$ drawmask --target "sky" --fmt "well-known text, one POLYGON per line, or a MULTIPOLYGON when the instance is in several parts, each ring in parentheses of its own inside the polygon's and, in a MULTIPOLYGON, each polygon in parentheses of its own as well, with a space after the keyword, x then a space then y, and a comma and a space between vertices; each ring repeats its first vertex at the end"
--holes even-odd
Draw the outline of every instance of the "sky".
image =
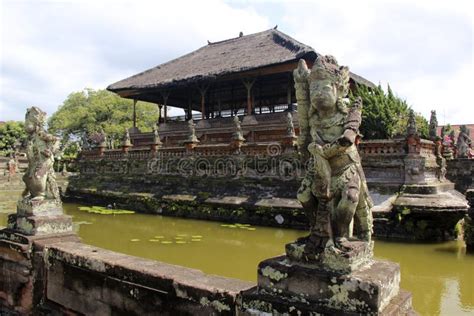
MULTIPOLYGON (((278 25, 278 29, 299 41, 312 46, 318 53, 334 55, 340 64, 349 66, 351 71, 385 87, 388 82, 395 93, 429 120, 430 110, 436 110, 439 124, 474 124, 474 105, 472 100, 474 0, 431 1, 413 0, 307 1, 234 1, 212 0, 186 1, 64 0, 60 1, 28 0, 0 0, 0 121, 23 120, 27 107, 39 106, 50 115, 57 110, 70 93, 88 88, 104 89, 110 84, 190 52, 207 44, 207 40, 213 42, 238 36, 241 31, 245 34, 260 32, 278 25)), ((171 113, 182 114, 180 110, 171 113)))

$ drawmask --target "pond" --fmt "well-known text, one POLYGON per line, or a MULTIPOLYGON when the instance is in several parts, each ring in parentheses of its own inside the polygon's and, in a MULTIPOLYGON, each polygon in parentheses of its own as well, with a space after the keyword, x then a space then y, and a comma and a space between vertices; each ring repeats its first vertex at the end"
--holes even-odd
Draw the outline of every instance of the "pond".
MULTIPOLYGON (((133 214, 111 215, 92 214, 78 209, 78 204, 64 204, 66 213, 73 216, 79 235, 85 243, 119 252, 202 270, 207 273, 253 281, 256 281, 256 266, 261 260, 282 254, 285 244, 305 235, 304 231, 228 224, 175 218, 153 215, 133 214)), ((379 259, 385 259, 400 263, 402 272, 401 287, 412 292, 414 309, 422 315, 466 315, 474 313, 474 255, 466 255, 462 242, 455 241, 439 244, 417 244, 381 241, 377 240, 375 244, 375 256, 379 259)), ((0 214, 0 226, 5 224, 6 218, 4 214, 0 214)))

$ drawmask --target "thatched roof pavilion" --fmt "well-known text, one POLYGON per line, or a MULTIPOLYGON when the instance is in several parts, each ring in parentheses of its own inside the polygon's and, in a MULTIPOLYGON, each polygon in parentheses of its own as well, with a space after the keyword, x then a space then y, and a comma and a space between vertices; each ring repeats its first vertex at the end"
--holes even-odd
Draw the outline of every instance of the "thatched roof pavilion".
MULTIPOLYGON (((192 110, 201 112, 203 119, 227 114, 234 115, 240 110, 242 114, 255 113, 255 108, 270 107, 277 105, 287 105, 290 110, 295 100, 292 72, 296 67, 299 59, 304 58, 310 67, 319 55, 314 49, 275 29, 265 31, 222 41, 208 44, 188 54, 122 80, 110 85, 106 88, 126 98, 156 103, 165 106, 165 121, 167 115, 166 106, 172 106, 184 109, 187 114, 187 119, 191 117, 192 110)), ((351 82, 374 86, 370 81, 351 73, 351 82)))

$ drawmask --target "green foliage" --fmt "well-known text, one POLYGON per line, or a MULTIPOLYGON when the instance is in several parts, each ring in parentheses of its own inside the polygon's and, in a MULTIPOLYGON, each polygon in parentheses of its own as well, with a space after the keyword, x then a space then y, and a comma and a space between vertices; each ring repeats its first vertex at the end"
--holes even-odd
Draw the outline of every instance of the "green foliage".
MULTIPOLYGON (((363 99, 362 123, 360 129, 365 139, 387 139, 397 137, 404 137, 408 121, 408 117, 410 108, 406 102, 394 94, 390 86, 387 86, 387 92, 385 92, 380 85, 375 88, 369 88, 364 85, 356 85, 355 91, 351 91, 350 97, 352 101, 359 96, 363 99)), ((416 114, 416 118, 418 130, 422 138, 427 138, 429 131, 429 125, 427 120, 419 114, 416 114)))
POLYGON ((15 146, 20 145, 25 143, 27 137, 26 133, 24 129, 24 123, 17 121, 8 121, 0 125, 0 156, 3 155, 7 156, 15 151, 15 146))
MULTIPOLYGON (((49 118, 49 131, 57 134, 62 138, 64 142, 70 139, 76 143, 86 133, 91 133, 103 130, 107 135, 110 147, 114 147, 120 144, 125 132, 125 130, 133 126, 133 101, 129 99, 124 99, 113 93, 106 90, 101 90, 85 89, 85 90, 71 93, 55 113, 49 118)), ((136 106, 137 116, 137 127, 144 132, 152 130, 158 119, 158 107, 154 104, 143 102, 138 102, 136 106)), ((73 153, 75 148, 70 148, 68 152, 73 153)))

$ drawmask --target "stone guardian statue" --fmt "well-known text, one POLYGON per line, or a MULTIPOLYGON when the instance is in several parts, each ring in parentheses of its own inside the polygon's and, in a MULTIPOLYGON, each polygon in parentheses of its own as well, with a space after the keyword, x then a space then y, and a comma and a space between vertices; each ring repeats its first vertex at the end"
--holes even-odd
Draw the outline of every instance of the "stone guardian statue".
POLYGON ((360 98, 351 105, 347 98, 349 86, 349 67, 339 66, 333 56, 320 56, 315 62, 313 68, 309 70, 304 60, 300 60, 298 68, 294 70, 294 77, 298 107, 298 116, 300 129, 299 144, 303 161, 307 163, 308 169, 297 195, 310 222, 310 235, 298 241, 298 247, 304 246, 303 257, 317 259, 319 254, 328 251, 339 253, 348 251, 349 242, 355 240, 364 241, 370 249, 372 228, 371 200, 369 194, 356 145, 361 119, 362 102, 360 98))
POLYGON ((457 151, 455 152, 457 153, 456 158, 470 158, 470 149, 472 145, 472 141, 470 137, 470 132, 466 125, 461 125, 456 144, 457 151))
POLYGON ((44 128, 46 113, 36 107, 32 107, 27 110, 25 118, 25 130, 28 136, 27 145, 27 149, 28 167, 23 177, 26 187, 22 195, 24 199, 35 200, 43 200, 46 198, 53 198, 57 203, 61 203, 57 183, 56 185, 55 174, 53 169, 54 159, 54 155, 59 151, 59 143, 56 137, 46 132, 44 128))

